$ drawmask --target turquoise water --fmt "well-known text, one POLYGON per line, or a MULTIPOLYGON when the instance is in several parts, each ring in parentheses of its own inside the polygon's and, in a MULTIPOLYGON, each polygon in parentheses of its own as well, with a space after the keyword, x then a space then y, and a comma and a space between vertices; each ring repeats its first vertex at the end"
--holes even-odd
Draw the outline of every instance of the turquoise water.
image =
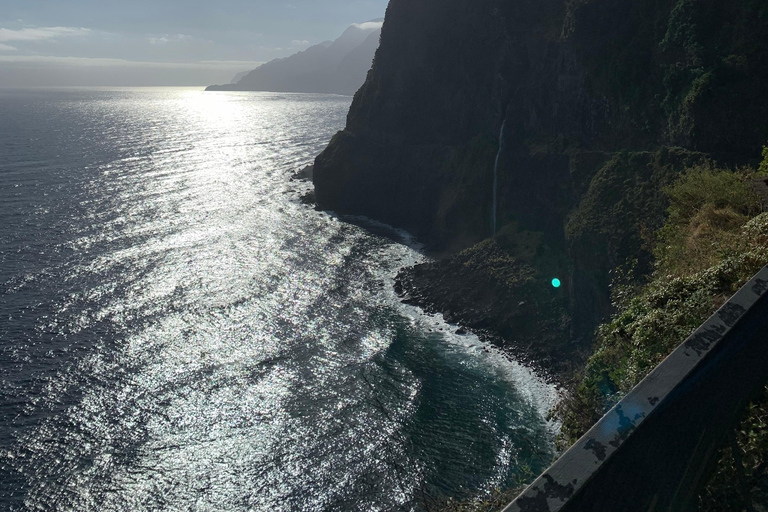
POLYGON ((381 226, 313 210, 299 200, 312 186, 289 179, 342 127, 351 98, 341 96, 257 93, 206 93, 193 89, 61 89, 0 92, 0 367, 0 510, 78 511, 248 511, 415 510, 443 497, 510 483, 522 472, 535 471, 551 459, 553 426, 542 417, 555 398, 555 389, 474 337, 453 334, 456 328, 399 302, 391 287, 398 268, 424 259, 407 235, 381 226))

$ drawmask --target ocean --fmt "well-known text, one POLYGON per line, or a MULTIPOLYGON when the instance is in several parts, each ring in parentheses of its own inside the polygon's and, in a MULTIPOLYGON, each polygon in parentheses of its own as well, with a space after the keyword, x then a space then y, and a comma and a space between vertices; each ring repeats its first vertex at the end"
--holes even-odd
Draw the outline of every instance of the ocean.
POLYGON ((447 497, 466 498, 479 491, 511 485, 540 471, 552 460, 555 429, 545 416, 558 397, 555 388, 473 335, 460 335, 440 317, 401 303, 392 288, 398 268, 425 260, 416 241, 406 233, 363 219, 317 211, 300 200, 312 185, 290 178, 317 155, 343 124, 352 98, 334 95, 206 92, 193 88, 0 90, 0 511, 356 511, 425 510, 447 497))

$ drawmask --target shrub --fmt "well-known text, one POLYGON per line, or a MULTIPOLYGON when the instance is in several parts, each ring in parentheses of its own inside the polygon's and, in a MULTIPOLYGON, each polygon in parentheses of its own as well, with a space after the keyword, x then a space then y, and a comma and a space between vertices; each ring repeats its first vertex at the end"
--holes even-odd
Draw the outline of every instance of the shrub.
POLYGON ((739 428, 735 431, 732 445, 720 450, 717 468, 707 484, 705 491, 700 497, 699 512, 730 512, 756 509, 752 506, 752 502, 766 503, 767 494, 766 483, 768 479, 768 462, 765 457, 768 452, 768 387, 762 397, 748 407, 744 413, 739 428))
POLYGON ((768 262, 768 214, 760 214, 758 198, 744 180, 755 174, 746 170, 735 172, 705 164, 688 170, 679 180, 665 190, 670 202, 668 221, 656 236, 654 253, 657 259, 656 268, 649 281, 634 298, 622 301, 617 312, 609 322, 599 327, 596 334, 596 348, 568 399, 563 401, 556 414, 562 419, 561 448, 577 439, 626 393, 630 390, 745 283, 768 262))
POLYGON ((751 177, 754 172, 747 169, 739 169, 735 172, 716 168, 710 161, 689 169, 672 185, 665 188, 665 192, 670 200, 668 228, 677 228, 691 219, 706 205, 719 209, 729 208, 743 215, 754 215, 760 211, 758 198, 745 179, 751 177))

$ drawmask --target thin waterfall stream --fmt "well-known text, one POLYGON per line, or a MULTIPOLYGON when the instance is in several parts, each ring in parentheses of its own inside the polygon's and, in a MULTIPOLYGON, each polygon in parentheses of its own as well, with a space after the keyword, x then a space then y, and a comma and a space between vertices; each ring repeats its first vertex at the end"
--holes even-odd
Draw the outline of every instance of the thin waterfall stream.
POLYGON ((499 137, 499 148, 495 159, 492 196, 492 209, 491 213, 492 225, 492 234, 495 235, 497 230, 497 217, 498 199, 497 195, 498 181, 498 167, 500 158, 503 148, 503 143, 506 120, 504 120, 501 126, 499 137))

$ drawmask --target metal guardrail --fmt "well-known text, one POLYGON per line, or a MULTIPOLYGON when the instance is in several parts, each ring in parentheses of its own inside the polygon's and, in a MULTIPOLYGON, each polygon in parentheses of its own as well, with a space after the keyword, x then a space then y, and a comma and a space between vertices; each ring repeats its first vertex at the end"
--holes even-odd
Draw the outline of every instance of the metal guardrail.
POLYGON ((761 393, 768 380, 768 266, 759 273, 670 355, 514 501, 502 512, 681 512, 693 507, 719 449, 732 431, 743 408, 761 393))

